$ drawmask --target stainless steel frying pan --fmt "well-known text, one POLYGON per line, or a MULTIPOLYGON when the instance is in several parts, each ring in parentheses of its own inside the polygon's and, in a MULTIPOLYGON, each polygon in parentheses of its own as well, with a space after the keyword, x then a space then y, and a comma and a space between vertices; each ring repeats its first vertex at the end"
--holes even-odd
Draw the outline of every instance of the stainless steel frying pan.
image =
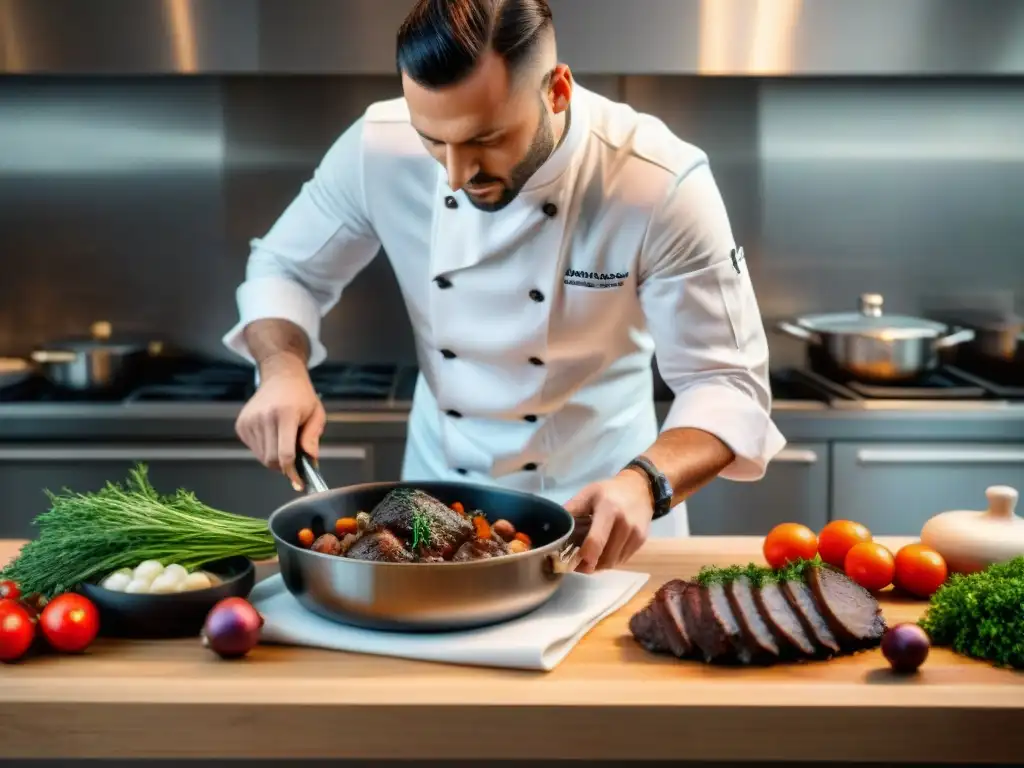
POLYGON ((309 493, 277 509, 269 518, 269 528, 276 542, 284 585, 308 610, 332 620, 369 628, 408 632, 459 630, 507 621, 538 608, 553 596, 565 575, 578 565, 578 540, 587 526, 577 526, 573 517, 557 503, 525 493, 474 484, 451 482, 380 482, 330 489, 308 459, 300 454, 296 464, 309 493), (333 530, 337 519, 371 511, 391 490, 402 487, 419 489, 450 505, 458 500, 468 509, 482 509, 491 522, 504 518, 530 537, 533 547, 527 552, 469 562, 421 563, 395 563, 358 560, 316 552, 296 544, 299 530, 310 527, 315 535, 333 530))

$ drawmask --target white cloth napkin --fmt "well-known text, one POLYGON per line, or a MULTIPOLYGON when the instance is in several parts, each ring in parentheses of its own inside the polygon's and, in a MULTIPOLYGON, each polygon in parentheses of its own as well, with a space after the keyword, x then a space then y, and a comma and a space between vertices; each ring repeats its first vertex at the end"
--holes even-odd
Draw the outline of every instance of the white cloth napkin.
POLYGON ((256 585, 248 598, 264 619, 261 641, 266 643, 307 646, 335 650, 446 663, 549 671, 559 664, 590 629, 603 619, 626 604, 649 579, 649 574, 610 570, 588 575, 570 573, 565 576, 559 589, 547 603, 527 615, 503 624, 465 631, 425 634, 375 631, 333 622, 306 610, 287 590, 280 575, 275 575, 256 585))

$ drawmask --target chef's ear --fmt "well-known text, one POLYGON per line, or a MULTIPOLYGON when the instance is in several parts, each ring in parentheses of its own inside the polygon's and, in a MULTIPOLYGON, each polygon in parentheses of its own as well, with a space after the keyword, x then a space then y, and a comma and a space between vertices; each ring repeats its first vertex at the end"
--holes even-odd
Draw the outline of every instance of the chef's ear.
POLYGON ((548 92, 549 101, 552 109, 555 114, 565 111, 568 107, 571 99, 573 80, 569 67, 565 64, 558 64, 550 73, 548 92))

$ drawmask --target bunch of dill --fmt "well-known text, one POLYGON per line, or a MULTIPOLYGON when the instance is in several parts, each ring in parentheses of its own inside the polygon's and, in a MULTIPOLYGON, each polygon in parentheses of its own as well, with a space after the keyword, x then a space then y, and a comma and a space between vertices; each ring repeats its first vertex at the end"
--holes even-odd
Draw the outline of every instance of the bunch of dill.
POLYGON ((931 598, 929 607, 919 623, 936 645, 947 646, 964 655, 986 660, 1003 667, 1024 668, 1024 555, 1006 562, 995 564, 980 572, 971 574, 954 574, 931 598))
POLYGON ((203 504, 191 493, 182 489, 162 497, 149 482, 147 465, 137 463, 125 484, 109 482, 97 492, 77 493, 65 489, 60 495, 46 491, 52 506, 33 521, 40 534, 23 546, 16 558, 0 571, 0 578, 13 580, 24 594, 39 593, 47 599, 123 567, 133 567, 145 560, 157 560, 165 565, 175 562, 190 570, 212 561, 233 556, 265 559, 274 557, 277 551, 265 520, 220 511, 203 504))

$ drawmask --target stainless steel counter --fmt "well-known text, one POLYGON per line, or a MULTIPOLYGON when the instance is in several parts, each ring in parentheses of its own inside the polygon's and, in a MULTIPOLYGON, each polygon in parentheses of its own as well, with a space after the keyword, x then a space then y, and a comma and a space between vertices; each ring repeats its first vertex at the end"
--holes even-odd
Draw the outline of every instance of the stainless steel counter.
MULTIPOLYGON (((925 407, 918 403, 840 409, 817 402, 779 400, 773 416, 790 444, 770 464, 765 477, 755 484, 717 479, 688 499, 691 533, 762 535, 783 520, 802 522, 817 530, 830 519, 858 519, 878 534, 917 535, 924 521, 937 512, 952 508, 976 509, 984 505, 984 489, 993 483, 1024 487, 1024 404, 978 403, 925 407)), ((35 535, 30 520, 47 507, 42 489, 73 488, 87 490, 124 476, 132 463, 145 461, 158 488, 188 487, 213 507, 253 515, 266 516, 295 493, 278 473, 265 470, 235 435, 234 426, 241 404, 134 403, 128 404, 0 404, 0 484, 6 507, 0 518, 0 535, 14 537, 35 535)), ((405 442, 409 403, 370 407, 365 403, 326 402, 330 416, 321 447, 321 465, 328 482, 335 486, 400 477, 405 442)), ((668 412, 669 402, 656 404, 660 419, 668 412)))
MULTIPOLYGON (((837 408, 814 402, 780 401, 775 405, 774 418, 789 442, 885 440, 904 441, 1024 441, 1024 403, 951 403, 929 406, 919 403, 860 406, 854 409, 837 408)), ((165 440, 234 440, 234 422, 241 407, 237 404, 57 404, 0 404, 0 441, 165 440)), ((326 441, 404 439, 409 404, 398 403, 386 408, 340 402, 328 404, 329 422, 325 434, 326 441)), ((669 402, 656 404, 660 420, 668 412, 669 402)))

